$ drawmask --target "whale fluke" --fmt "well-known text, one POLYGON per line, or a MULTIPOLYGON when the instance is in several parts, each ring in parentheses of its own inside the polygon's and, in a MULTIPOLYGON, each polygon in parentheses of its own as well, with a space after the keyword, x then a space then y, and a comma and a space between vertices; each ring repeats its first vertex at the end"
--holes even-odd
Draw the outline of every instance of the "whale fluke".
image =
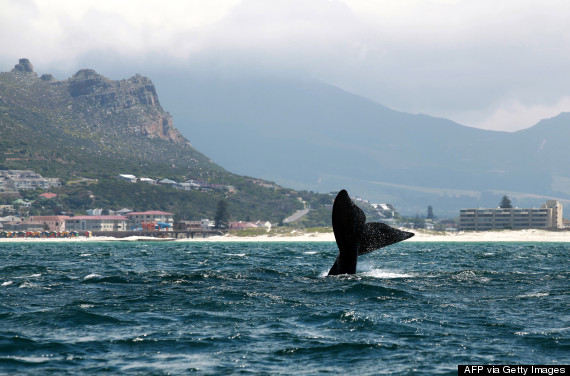
POLYGON ((354 274, 356 271, 357 259, 359 255, 365 254, 386 246, 411 238, 414 234, 410 232, 402 231, 391 227, 385 224, 376 222, 365 223, 366 219, 364 212, 353 203, 346 190, 341 190, 338 194, 333 204, 332 219, 333 230, 339 250, 338 257, 327 275, 354 274))

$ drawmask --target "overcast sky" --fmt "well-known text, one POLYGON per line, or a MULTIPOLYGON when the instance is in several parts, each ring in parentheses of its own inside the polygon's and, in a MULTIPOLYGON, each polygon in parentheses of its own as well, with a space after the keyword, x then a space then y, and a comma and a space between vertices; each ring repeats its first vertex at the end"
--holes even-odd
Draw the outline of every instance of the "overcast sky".
POLYGON ((67 78, 80 68, 92 68, 103 74, 113 64, 125 78, 137 72, 145 75, 145 65, 166 64, 190 70, 199 67, 231 72, 261 71, 278 74, 299 75, 319 79, 401 111, 445 117, 466 125, 488 129, 512 131, 532 126, 539 120, 570 110, 570 1, 563 0, 253 0, 0 0, 0 71, 10 71, 20 57, 29 57, 38 73, 61 73, 67 78))

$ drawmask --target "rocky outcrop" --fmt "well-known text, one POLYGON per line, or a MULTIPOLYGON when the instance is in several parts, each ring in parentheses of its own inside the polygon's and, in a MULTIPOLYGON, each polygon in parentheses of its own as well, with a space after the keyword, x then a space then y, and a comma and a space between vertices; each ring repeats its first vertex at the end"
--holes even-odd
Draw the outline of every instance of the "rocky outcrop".
POLYGON ((173 125, 172 117, 163 110, 159 102, 155 87, 151 80, 138 74, 126 80, 113 81, 99 74, 91 69, 82 69, 66 81, 68 91, 72 98, 77 102, 82 111, 98 125, 103 127, 107 126, 118 127, 137 135, 142 135, 152 138, 157 138, 177 143, 189 143, 173 125))
POLYGON ((55 82, 56 80, 53 75, 49 74, 43 74, 40 78, 44 81, 51 82, 55 82))
POLYGON ((81 97, 92 104, 107 107, 121 108, 123 109, 132 107, 136 105, 146 105, 156 107, 160 106, 154 85, 151 80, 138 74, 126 80, 118 81, 113 81, 101 75, 90 69, 82 69, 76 73, 73 77, 68 80, 68 90, 72 97, 81 97))
POLYGON ((123 80, 111 80, 90 69, 80 70, 70 78, 57 81, 52 75, 44 74, 40 77, 35 73, 29 60, 22 58, 17 66, 9 72, 0 72, 0 145, 12 144, 10 154, 17 153, 18 160, 34 160, 40 163, 51 161, 59 166, 67 165, 73 173, 84 173, 92 168, 100 171, 116 168, 121 164, 153 168, 162 165, 199 176, 204 171, 221 170, 190 144, 173 125, 173 119, 161 106, 152 80, 139 75, 123 80))
POLYGON ((30 61, 26 58, 21 58, 23 59, 19 59, 19 63, 12 69, 12 72, 22 73, 34 73, 33 66, 30 61))
MULTIPOLYGON (((84 127, 83 134, 97 130, 102 133, 100 139, 111 137, 144 137, 163 140, 179 144, 191 145, 174 126, 171 115, 161 107, 155 87, 150 79, 138 74, 128 79, 112 80, 91 69, 81 69, 69 79, 58 81, 50 74, 43 74, 40 78, 35 72, 29 59, 22 58, 9 73, 0 73, 7 80, 11 80, 14 84, 13 88, 20 87, 26 95, 6 95, 2 100, 17 103, 24 107, 32 107, 53 113, 59 120, 71 116, 76 120, 72 121, 74 132, 82 132, 79 128, 84 127)), ((10 90, 10 86, 6 86, 4 90, 10 90)))

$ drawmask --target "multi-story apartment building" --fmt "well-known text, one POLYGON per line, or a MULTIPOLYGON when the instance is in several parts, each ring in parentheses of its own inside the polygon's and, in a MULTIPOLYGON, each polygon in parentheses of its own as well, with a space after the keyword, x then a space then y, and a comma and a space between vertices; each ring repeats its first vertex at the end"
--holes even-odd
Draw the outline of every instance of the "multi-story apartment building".
POLYGON ((529 208, 525 209, 517 208, 504 208, 486 209, 482 208, 474 209, 460 209, 460 230, 475 231, 481 231, 499 229, 548 229, 563 228, 563 209, 561 204, 556 200, 549 200, 539 208, 529 208))
POLYGON ((132 212, 125 215, 128 219, 130 228, 138 228, 142 226, 143 222, 146 223, 155 222, 158 224, 167 224, 165 230, 172 230, 174 221, 174 214, 160 211, 148 211, 144 212, 132 212))
POLYGON ((23 190, 40 188, 43 189, 48 189, 60 185, 59 179, 55 178, 43 178, 40 174, 27 170, 0 170, 0 191, 9 192, 13 192, 23 190))
POLYGON ((100 216, 77 216, 69 218, 65 220, 65 227, 66 231, 127 231, 127 217, 121 216, 102 215, 100 216))

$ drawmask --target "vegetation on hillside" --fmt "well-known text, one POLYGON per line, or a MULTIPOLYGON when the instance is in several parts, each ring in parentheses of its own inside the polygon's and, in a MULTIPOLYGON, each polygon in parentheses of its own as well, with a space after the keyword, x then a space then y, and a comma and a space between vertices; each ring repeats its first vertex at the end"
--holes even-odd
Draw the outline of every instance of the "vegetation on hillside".
MULTIPOLYGON (((254 220, 266 220, 276 224, 281 217, 289 215, 302 207, 302 203, 291 195, 291 191, 282 189, 272 190, 262 190, 263 194, 255 197, 258 188, 244 186, 242 191, 234 193, 218 192, 182 191, 166 186, 141 183, 132 183, 116 179, 101 179, 97 181, 92 181, 70 184, 51 190, 59 196, 51 200, 37 197, 44 191, 38 190, 23 191, 19 194, 25 199, 35 201, 28 213, 35 215, 49 215, 66 213, 85 214, 88 209, 100 208, 106 210, 116 210, 127 208, 137 211, 158 210, 174 213, 176 220, 198 220, 204 218, 214 219, 220 200, 226 201, 227 220, 236 221, 249 219, 254 220)), ((12 195, 0 201, 6 203, 10 203, 15 199, 12 195)))
MULTIPOLYGON (((60 196, 51 200, 38 199, 39 191, 23 191, 19 195, 37 202, 29 209, 32 214, 84 213, 88 209, 116 210, 126 207, 137 211, 160 210, 174 213, 177 220, 189 219, 214 218, 218 202, 225 199, 229 220, 266 220, 277 223, 303 207, 302 200, 297 192, 266 182, 233 174, 215 164, 185 141, 178 138, 179 132, 172 127, 170 116, 162 110, 156 99, 147 100, 156 94, 150 80, 138 77, 123 82, 111 81, 91 71, 81 71, 67 81, 46 81, 31 71, 0 73, 0 169, 15 169, 32 170, 47 178, 59 178, 63 185, 52 190, 60 196), (179 182, 191 179, 235 187, 235 192, 213 191, 180 191, 166 186, 124 182, 116 178, 118 174, 128 174, 160 180, 166 178, 179 182), (146 123, 147 129, 139 129, 138 123, 146 123), (161 124, 157 129, 153 128, 158 120, 161 124), (140 90, 131 90, 140 84, 140 90), (87 75, 95 80, 86 80, 87 75)), ((0 201, 10 203, 15 197, 11 193, 0 201)), ((318 195, 304 194, 305 199, 312 201, 318 195)))

